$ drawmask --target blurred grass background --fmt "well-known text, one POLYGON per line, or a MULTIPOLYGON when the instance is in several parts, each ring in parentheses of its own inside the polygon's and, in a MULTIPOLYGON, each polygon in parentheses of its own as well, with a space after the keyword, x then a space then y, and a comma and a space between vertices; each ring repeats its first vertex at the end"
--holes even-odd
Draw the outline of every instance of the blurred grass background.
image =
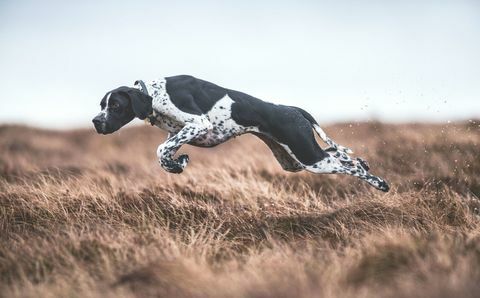
POLYGON ((190 163, 182 175, 168 174, 156 163, 155 149, 166 137, 160 130, 146 126, 130 127, 108 136, 97 135, 91 130, 55 131, 5 125, 0 127, 0 294, 6 297, 78 297, 313 297, 477 297, 480 292, 480 153, 480 121, 470 121, 445 124, 384 124, 379 122, 340 124, 325 127, 326 133, 339 143, 353 149, 356 155, 369 161, 373 173, 386 178, 393 188, 385 195, 353 177, 284 172, 265 145, 253 136, 243 136, 211 149, 183 146, 180 152, 190 154, 190 163))

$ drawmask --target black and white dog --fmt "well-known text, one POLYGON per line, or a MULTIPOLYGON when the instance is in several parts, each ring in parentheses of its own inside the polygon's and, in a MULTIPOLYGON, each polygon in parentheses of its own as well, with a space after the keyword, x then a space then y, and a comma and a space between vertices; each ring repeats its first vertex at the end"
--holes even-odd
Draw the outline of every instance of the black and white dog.
POLYGON ((138 81, 131 87, 120 87, 107 93, 101 101, 101 112, 92 120, 98 133, 109 134, 116 131, 136 117, 147 120, 151 123, 169 132, 167 140, 157 148, 157 155, 161 166, 168 172, 181 173, 188 163, 189 159, 187 155, 180 155, 177 159, 173 157, 182 145, 187 144, 203 147, 212 147, 245 133, 253 133, 267 144, 284 170, 294 172, 305 170, 315 173, 328 174, 339 173, 359 177, 378 189, 386 192, 390 189, 385 180, 368 173, 369 167, 360 157, 353 161, 348 154, 353 151, 337 144, 328 137, 309 113, 297 107, 280 105, 266 102, 241 92, 221 87, 212 83, 186 75, 163 78, 146 83, 138 81), (329 147, 323 151, 315 140, 313 129, 329 147))

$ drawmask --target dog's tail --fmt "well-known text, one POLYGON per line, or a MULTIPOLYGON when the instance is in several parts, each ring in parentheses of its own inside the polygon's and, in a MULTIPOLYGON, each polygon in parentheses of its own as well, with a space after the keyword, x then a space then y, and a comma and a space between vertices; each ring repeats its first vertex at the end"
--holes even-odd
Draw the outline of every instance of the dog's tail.
POLYGON ((330 148, 325 149, 327 150, 331 149, 329 150, 341 151, 345 153, 350 154, 354 152, 350 149, 346 147, 339 145, 329 138, 313 117, 307 112, 301 108, 295 107, 298 111, 300 111, 303 116, 311 123, 313 128, 319 136, 330 148))

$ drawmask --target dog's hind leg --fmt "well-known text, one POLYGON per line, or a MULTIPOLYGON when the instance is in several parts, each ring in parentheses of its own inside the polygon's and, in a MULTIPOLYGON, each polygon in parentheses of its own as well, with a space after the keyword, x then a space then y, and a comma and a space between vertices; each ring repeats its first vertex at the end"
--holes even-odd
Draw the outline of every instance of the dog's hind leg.
POLYGON ((385 192, 387 192, 390 188, 386 181, 376 176, 372 175, 368 172, 368 167, 366 168, 362 159, 349 162, 344 162, 333 155, 329 152, 326 152, 331 155, 317 162, 313 165, 305 166, 305 169, 313 173, 328 174, 344 174, 349 175, 360 178, 368 183, 374 187, 385 192))
POLYGON ((306 170, 314 173, 325 174, 344 174, 357 177, 365 181, 381 191, 389 191, 389 185, 382 179, 368 173, 368 167, 363 160, 353 160, 347 153, 352 151, 340 146, 329 139, 319 127, 311 116, 302 109, 289 107, 293 110, 283 111, 284 118, 280 121, 270 126, 271 130, 264 133, 272 139, 290 155, 292 159, 299 163, 306 170), (322 133, 321 137, 326 139, 331 148, 326 150, 322 150, 316 141, 312 129, 314 124, 318 134, 322 133), (299 118, 299 112, 303 113, 299 118))
POLYGON ((314 129, 323 141, 330 147, 324 150, 328 151, 331 150, 331 151, 335 151, 337 150, 341 152, 346 154, 350 154, 353 153, 353 149, 352 151, 351 149, 338 144, 328 137, 321 127, 317 124, 313 123, 315 124, 312 124, 314 129))
POLYGON ((342 151, 336 150, 330 147, 325 150, 327 152, 332 156, 338 159, 345 165, 354 166, 355 162, 359 163, 367 172, 370 168, 368 162, 364 160, 361 158, 357 157, 355 161, 346 153, 342 151))
POLYGON ((313 128, 319 136, 319 137, 330 147, 324 150, 327 151, 338 151, 342 152, 346 154, 350 154, 354 152, 349 148, 342 146, 338 144, 328 137, 321 127, 319 125, 312 115, 311 115, 306 111, 300 108, 296 107, 291 107, 297 110, 302 114, 305 119, 309 121, 313 128))
POLYGON ((253 133, 258 137, 268 146, 274 155, 277 160, 284 170, 292 172, 296 172, 300 171, 304 169, 304 165, 297 161, 295 157, 290 154, 281 144, 275 141, 269 137, 265 135, 257 133, 253 133))

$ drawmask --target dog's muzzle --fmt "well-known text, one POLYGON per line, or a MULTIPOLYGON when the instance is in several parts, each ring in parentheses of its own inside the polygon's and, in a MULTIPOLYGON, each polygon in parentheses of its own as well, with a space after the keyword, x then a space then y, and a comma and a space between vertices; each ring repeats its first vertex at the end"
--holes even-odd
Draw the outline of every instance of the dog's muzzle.
POLYGON ((97 133, 106 134, 107 134, 108 129, 108 124, 104 116, 103 115, 99 115, 95 117, 92 120, 93 123, 97 132, 97 133))

